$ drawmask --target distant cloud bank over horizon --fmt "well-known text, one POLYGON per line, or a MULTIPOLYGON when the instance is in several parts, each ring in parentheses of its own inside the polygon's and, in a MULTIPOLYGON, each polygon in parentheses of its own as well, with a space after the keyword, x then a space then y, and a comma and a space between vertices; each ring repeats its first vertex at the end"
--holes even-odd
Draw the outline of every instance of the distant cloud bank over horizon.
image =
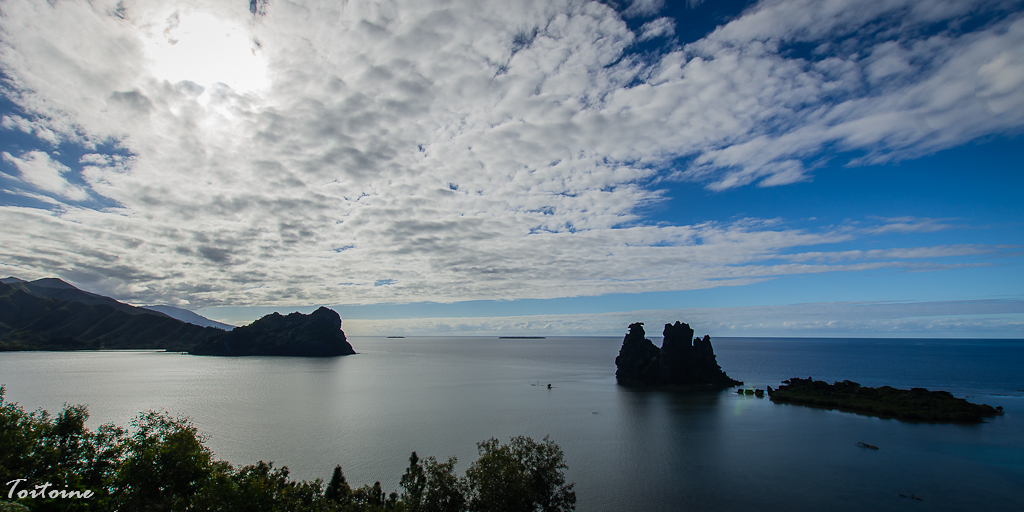
MULTIPOLYGON (((1021 134, 1024 129, 1024 0, 793 0, 668 2, 647 0, 363 1, 5 0, 0 19, 0 274, 30 279, 53 276, 119 300, 196 309, 226 307, 276 308, 310 305, 452 304, 433 320, 405 319, 408 329, 494 330, 521 318, 523 332, 587 332, 580 304, 610 306, 595 298, 635 294, 645 310, 689 311, 720 329, 799 332, 1024 332, 1024 312, 1004 306, 1024 299, 1024 221, 1021 134), (890 317, 876 310, 870 325, 857 325, 853 311, 902 302, 930 304, 927 315, 890 317), (458 308, 474 301, 509 301, 512 316, 464 322, 458 308), (523 309, 520 301, 550 301, 551 323, 523 309)), ((382 325, 367 317, 356 327, 379 333, 382 325)))
MULTIPOLYGON (((1024 300, 1007 300, 945 301, 939 302, 858 302, 710 308, 687 308, 606 312, 600 313, 511 315, 505 316, 445 316, 377 318, 371 319, 352 316, 343 319, 343 328, 349 336, 490 336, 513 335, 548 336, 622 336, 630 323, 644 322, 649 337, 659 337, 664 324, 679 321, 689 323, 700 335, 754 337, 975 338, 999 338, 1024 339, 1024 300)), ((234 308, 230 311, 219 311, 223 320, 243 325, 274 310, 284 314, 296 311, 307 313, 315 307, 301 308, 234 308)), ((217 316, 219 308, 209 308, 204 314, 217 316)), ((344 318, 346 308, 334 307, 344 318)))

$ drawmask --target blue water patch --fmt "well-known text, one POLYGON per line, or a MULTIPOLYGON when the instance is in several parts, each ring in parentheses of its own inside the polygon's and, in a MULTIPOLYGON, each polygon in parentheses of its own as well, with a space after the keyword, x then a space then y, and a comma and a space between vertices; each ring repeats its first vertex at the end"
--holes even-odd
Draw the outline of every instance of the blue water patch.
MULTIPOLYGON (((242 465, 268 459, 289 467, 295 479, 327 478, 335 464, 341 464, 351 485, 380 481, 386 492, 397 490, 410 453, 441 458, 458 456, 460 474, 477 457, 476 441, 522 435, 540 439, 547 435, 564 449, 568 481, 575 482, 579 511, 690 511, 895 510, 1024 510, 1024 398, 973 392, 979 401, 999 401, 1007 413, 979 425, 911 423, 832 410, 772 403, 768 398, 741 396, 728 389, 686 393, 625 388, 614 383, 614 360, 623 340, 609 337, 549 337, 545 339, 501 339, 494 337, 349 337, 359 355, 324 359, 256 357, 218 358, 151 352, 0 352, 0 375, 9 399, 30 410, 40 407, 56 412, 66 402, 88 404, 91 429, 109 420, 125 427, 137 412, 152 409, 191 416, 218 458, 242 465)), ((1023 341, 949 342, 732 338, 714 341, 718 361, 729 374, 757 388, 795 375, 907 387, 925 383, 963 392, 982 386, 1018 389, 1024 381, 1023 341)))

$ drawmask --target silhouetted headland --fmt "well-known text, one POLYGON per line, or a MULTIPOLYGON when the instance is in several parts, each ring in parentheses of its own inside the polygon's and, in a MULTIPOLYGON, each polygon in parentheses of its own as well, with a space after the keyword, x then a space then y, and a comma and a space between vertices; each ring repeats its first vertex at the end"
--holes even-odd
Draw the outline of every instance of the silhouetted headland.
POLYGON ((688 324, 677 322, 665 325, 663 346, 659 348, 646 338, 642 322, 634 323, 630 325, 616 361, 616 378, 619 384, 638 386, 690 386, 729 387, 743 384, 728 377, 718 364, 712 346, 710 337, 706 335, 702 339, 693 337, 694 332, 688 324))
POLYGON ((171 351, 187 351, 193 354, 234 356, 262 355, 321 357, 355 354, 341 327, 341 319, 335 311, 322 307, 309 315, 295 313, 285 316, 275 313, 266 316, 250 325, 229 331, 196 325, 174 318, 163 312, 132 306, 108 297, 82 290, 56 278, 47 278, 29 282, 12 277, 0 280, 0 350, 36 350, 165 349, 171 351))
POLYGON ((173 351, 186 350, 211 337, 219 335, 225 331, 210 327, 204 327, 180 321, 162 313, 121 303, 111 298, 81 290, 59 279, 51 278, 28 282, 15 278, 6 278, 0 285, 0 351, 37 350, 56 351, 110 349, 165 349, 173 351))
POLYGON ((321 307, 307 316, 297 312, 285 316, 275 312, 265 316, 247 326, 238 327, 219 336, 209 339, 192 349, 191 353, 197 355, 241 356, 259 355, 312 357, 326 357, 348 355, 355 353, 341 328, 342 321, 338 313, 325 307, 321 307))
POLYGON ((1002 413, 1002 407, 994 408, 985 404, 974 404, 964 399, 956 398, 946 391, 929 391, 923 388, 914 388, 906 390, 884 386, 877 388, 866 387, 848 380, 831 384, 808 377, 807 379, 793 378, 783 382, 783 386, 775 390, 767 388, 771 401, 778 403, 789 403, 839 409, 902 420, 934 422, 982 422, 984 417, 991 417, 1002 413))

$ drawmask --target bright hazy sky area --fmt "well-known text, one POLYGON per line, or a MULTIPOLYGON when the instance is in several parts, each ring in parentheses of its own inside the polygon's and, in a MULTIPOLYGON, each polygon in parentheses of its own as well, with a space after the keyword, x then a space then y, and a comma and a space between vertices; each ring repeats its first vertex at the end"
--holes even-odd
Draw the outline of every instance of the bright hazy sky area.
POLYGON ((1024 1, 981 0, 539 1, 137 0, 4 0, 0 6, 0 275, 31 279, 56 276, 84 289, 136 304, 169 304, 238 325, 272 311, 308 311, 325 304, 340 312, 349 335, 621 335, 632 321, 645 321, 652 336, 668 321, 683 320, 711 336, 1024 337, 1024 1))

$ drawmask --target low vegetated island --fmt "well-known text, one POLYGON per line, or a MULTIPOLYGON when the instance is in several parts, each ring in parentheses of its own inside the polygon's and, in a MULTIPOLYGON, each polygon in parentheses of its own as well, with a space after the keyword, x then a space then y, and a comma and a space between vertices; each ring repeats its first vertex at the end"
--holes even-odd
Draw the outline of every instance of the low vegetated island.
POLYGON ((564 512, 576 509, 574 484, 565 482, 564 452, 548 438, 538 442, 520 435, 503 444, 494 438, 477 443, 479 457, 461 477, 454 471, 457 461, 453 456, 443 463, 432 457, 420 459, 414 451, 400 480, 401 491, 386 493, 379 482, 352 488, 338 465, 329 480, 296 481, 289 478, 289 469, 264 462, 238 467, 216 458, 189 419, 149 411, 137 417, 129 430, 109 423, 92 432, 84 426, 89 414, 85 406, 67 406, 55 417, 44 411, 26 412, 22 407, 4 400, 4 387, 0 386, 0 483, 5 485, 0 496, 0 510, 63 511, 86 511, 357 512, 415 512, 438 511, 463 512, 564 512))
POLYGON ((832 384, 807 378, 794 378, 784 381, 779 389, 767 389, 772 402, 797 404, 840 409, 902 420, 933 422, 982 422, 985 417, 991 417, 1002 413, 1002 407, 994 408, 985 404, 975 404, 953 396, 947 391, 931 391, 921 388, 906 390, 883 386, 877 388, 867 387, 848 380, 832 384))
POLYGON ((631 323, 616 360, 616 378, 619 384, 633 386, 720 387, 739 386, 743 383, 732 379, 718 365, 709 336, 694 339, 694 331, 688 324, 677 321, 673 324, 665 324, 663 332, 664 340, 661 348, 656 347, 645 335, 642 322, 631 323))

